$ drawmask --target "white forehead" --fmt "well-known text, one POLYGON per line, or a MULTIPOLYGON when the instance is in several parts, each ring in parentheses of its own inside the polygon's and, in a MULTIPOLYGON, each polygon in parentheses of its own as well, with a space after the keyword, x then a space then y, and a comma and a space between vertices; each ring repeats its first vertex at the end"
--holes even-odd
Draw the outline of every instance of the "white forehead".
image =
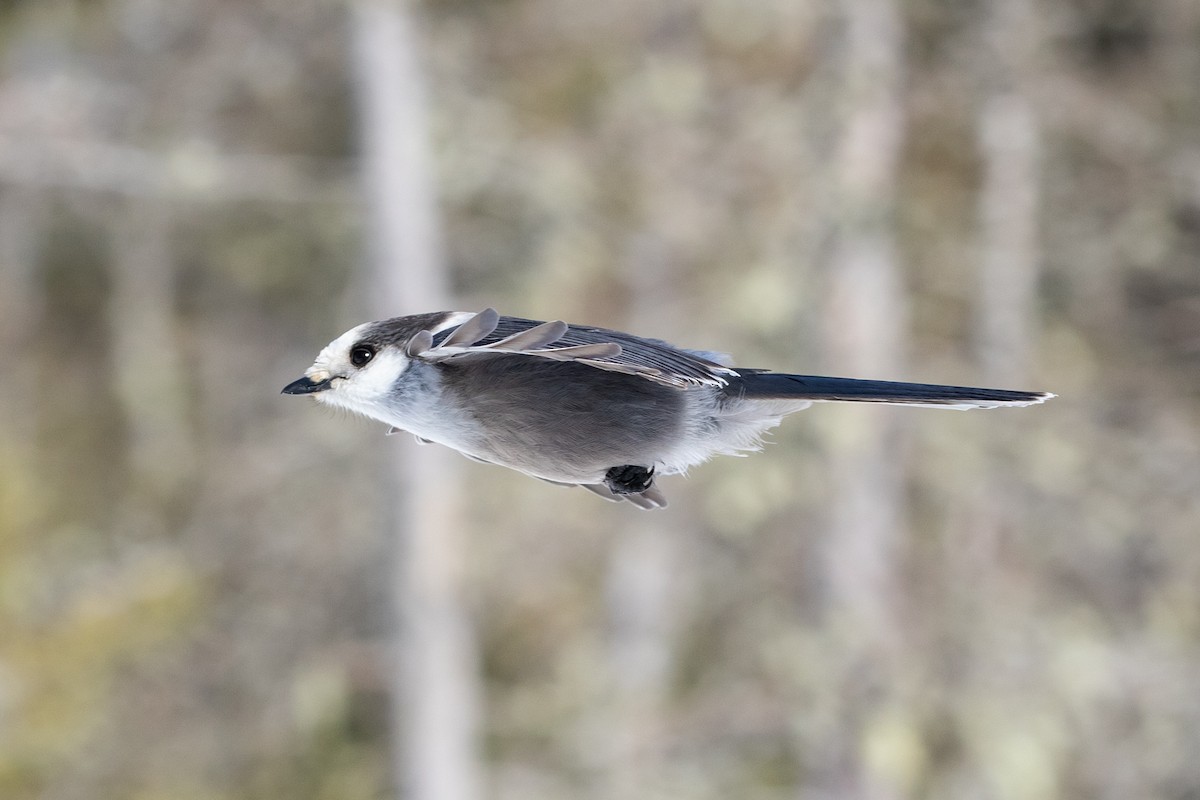
MULTIPOLYGON (((329 343, 318 355, 317 361, 328 361, 348 352, 351 347, 361 339, 367 330, 378 323, 367 322, 350 329, 329 343)), ((475 316, 475 312, 451 312, 438 324, 430 328, 430 332, 435 335, 450 328, 458 326, 475 316)))
MULTIPOLYGON (((367 322, 356 326, 337 337, 321 350, 310 369, 310 373, 326 372, 333 367, 343 365, 347 360, 350 349, 374 326, 380 324, 375 322, 367 322)), ((475 312, 452 312, 429 330, 435 335, 450 328, 456 327, 475 316, 475 312)))
POLYGON ((320 364, 327 364, 345 355, 353 344, 359 341, 365 331, 372 323, 363 323, 345 332, 331 342, 318 354, 316 362, 320 364))

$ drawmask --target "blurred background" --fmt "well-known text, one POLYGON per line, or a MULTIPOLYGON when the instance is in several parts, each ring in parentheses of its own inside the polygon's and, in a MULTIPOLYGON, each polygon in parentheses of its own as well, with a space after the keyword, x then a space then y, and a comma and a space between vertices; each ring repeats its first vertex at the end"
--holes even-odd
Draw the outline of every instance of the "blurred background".
POLYGON ((0 5, 0 765, 3 798, 259 799, 694 798, 1200 798, 1200 5, 1191 0, 751 0, 426 0, 10 0, 0 5), (450 307, 621 327, 781 370, 1056 391, 1060 398, 1037 408, 968 413, 819 406, 787 420, 765 452, 660 481, 673 505, 652 514, 476 463, 278 394, 334 336, 365 319, 450 307))

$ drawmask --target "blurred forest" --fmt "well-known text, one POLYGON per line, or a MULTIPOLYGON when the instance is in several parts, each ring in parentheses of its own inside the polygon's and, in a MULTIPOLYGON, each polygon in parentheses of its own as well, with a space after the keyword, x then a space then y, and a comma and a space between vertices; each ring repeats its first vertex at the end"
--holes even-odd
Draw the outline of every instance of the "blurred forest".
POLYGON ((257 800, 659 798, 1184 799, 1200 797, 1200 9, 1196 0, 608 0, 85 0, 10 0, 0 5, 0 628, 0 797, 11 799, 257 800), (458 458, 278 394, 332 337, 368 318, 418 311, 446 288, 455 307, 598 324, 735 354, 739 364, 795 371, 1054 391, 1061 397, 1039 408, 970 413, 821 406, 787 420, 765 452, 661 481, 672 507, 650 514, 458 458), (405 82, 397 136, 385 127, 391 69, 405 82), (434 283, 417 290, 404 248, 415 243, 434 283), (412 189, 413 214, 392 214, 382 197, 412 189), (406 169, 381 170, 395 144, 406 169))

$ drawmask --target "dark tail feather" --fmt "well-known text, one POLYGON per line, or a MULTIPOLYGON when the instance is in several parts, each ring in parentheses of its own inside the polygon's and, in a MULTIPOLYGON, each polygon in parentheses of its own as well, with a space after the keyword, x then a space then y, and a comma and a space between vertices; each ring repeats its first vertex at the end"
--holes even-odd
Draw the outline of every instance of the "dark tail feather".
POLYGON ((965 409, 1033 405, 1056 396, 1049 393, 842 378, 741 371, 740 383, 736 378, 731 384, 730 391, 749 399, 785 399, 880 403, 965 409))

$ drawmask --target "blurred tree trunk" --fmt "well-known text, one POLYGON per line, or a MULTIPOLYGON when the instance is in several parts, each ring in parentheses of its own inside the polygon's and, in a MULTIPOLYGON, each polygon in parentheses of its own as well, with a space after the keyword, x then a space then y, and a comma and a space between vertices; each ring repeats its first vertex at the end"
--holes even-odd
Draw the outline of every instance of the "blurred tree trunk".
MULTIPOLYGON (((688 525, 667 526, 665 513, 635 513, 629 507, 620 508, 629 520, 617 531, 607 578, 606 595, 610 626, 609 651, 614 697, 608 713, 613 716, 608 770, 608 796, 620 799, 644 796, 649 792, 648 777, 659 774, 663 754, 659 744, 673 656, 672 644, 677 622, 678 597, 681 587, 679 543, 674 531, 690 529, 688 525)), ((634 235, 627 258, 627 274, 631 290, 629 329, 672 328, 672 310, 678 309, 677 283, 669 273, 664 243, 654 234, 634 235)))
POLYGON ((999 385, 1018 385, 1027 379, 1034 327, 1034 311, 1040 256, 1038 224, 1041 156, 1040 136, 1036 113, 1025 89, 1024 72, 1036 68, 1037 38, 1036 11, 1031 0, 1012 0, 994 6, 989 29, 987 72, 990 89, 986 90, 977 128, 985 174, 980 196, 981 268, 978 314, 978 347, 986 377, 999 385))
POLYGON ((169 212, 163 204, 129 199, 113 225, 112 266, 113 276, 109 312, 113 374, 129 438, 129 455, 138 491, 164 498, 177 489, 190 472, 195 456, 187 419, 182 361, 176 342, 174 312, 174 274, 169 238, 169 212))
POLYGON ((608 712, 612 715, 611 750, 607 757, 608 796, 616 800, 647 795, 650 779, 661 773, 661 731, 673 656, 672 642, 675 629, 678 585, 678 549, 676 537, 658 519, 639 519, 622 528, 614 545, 606 589, 610 627, 609 652, 614 698, 608 712))
MULTIPOLYGON (((843 130, 834 160, 833 189, 837 198, 826 304, 828 354, 834 374, 868 377, 900 377, 905 356, 907 309, 893 231, 897 173, 903 140, 903 21, 895 0, 839 0, 844 29, 843 130)), ((842 798, 892 796, 864 760, 864 730, 873 712, 874 683, 891 681, 898 625, 897 552, 904 529, 903 444, 893 409, 883 406, 852 406, 832 409, 831 520, 827 548, 831 630, 843 646, 836 669, 854 683, 843 686, 839 700, 846 738, 824 744, 813 765, 824 790, 842 798)))
POLYGON ((0 383, 0 412, 13 423, 4 426, 0 444, 17 449, 18 456, 25 458, 33 453, 38 422, 38 409, 35 400, 36 363, 27 356, 34 351, 34 339, 42 314, 42 292, 37 270, 38 220, 43 218, 43 210, 30 193, 17 187, 5 186, 0 194, 0 371, 5 377, 0 383))
MULTIPOLYGON (((1035 331, 1035 308, 1040 255, 1039 230, 1041 147, 1039 125, 1028 92, 1028 72, 1036 68, 1038 37, 1037 12, 1032 0, 1011 0, 995 6, 987 19, 983 100, 977 127, 984 172, 980 196, 980 273, 977 298, 977 347, 986 380, 993 385, 1021 387, 1027 384, 1035 331)), ((989 571, 1000 532, 1020 503, 1015 502, 1011 472, 1003 467, 1010 458, 1002 428, 988 427, 997 433, 988 444, 993 459, 992 475, 978 483, 985 488, 977 503, 972 550, 978 569, 989 571)))
MULTIPOLYGON (((901 99, 903 31, 898 7, 890 0, 841 0, 847 28, 846 123, 835 165, 838 218, 830 260, 826 312, 828 357, 835 372, 864 377, 899 376, 903 371, 907 312, 894 242, 893 223, 896 175, 904 124, 901 99)), ((832 601, 868 638, 887 637, 894 607, 893 562, 903 519, 898 433, 891 408, 854 406, 836 409, 837 439, 833 454, 833 517, 829 548, 829 572, 832 601)))
MULTIPOLYGON (((391 577, 397 623, 397 659, 393 692, 396 779, 402 795, 417 800, 469 800, 481 796, 477 741, 480 690, 474 639, 462 593, 464 546, 458 456, 443 447, 420 448, 405 435, 388 442, 396 539, 391 577)), ((375 318, 447 308, 447 281, 440 246, 432 157, 427 139, 426 103, 411 10, 403 3, 390 0, 359 0, 353 10, 353 34, 361 114, 362 166, 370 217, 371 268, 366 276, 375 318)))

